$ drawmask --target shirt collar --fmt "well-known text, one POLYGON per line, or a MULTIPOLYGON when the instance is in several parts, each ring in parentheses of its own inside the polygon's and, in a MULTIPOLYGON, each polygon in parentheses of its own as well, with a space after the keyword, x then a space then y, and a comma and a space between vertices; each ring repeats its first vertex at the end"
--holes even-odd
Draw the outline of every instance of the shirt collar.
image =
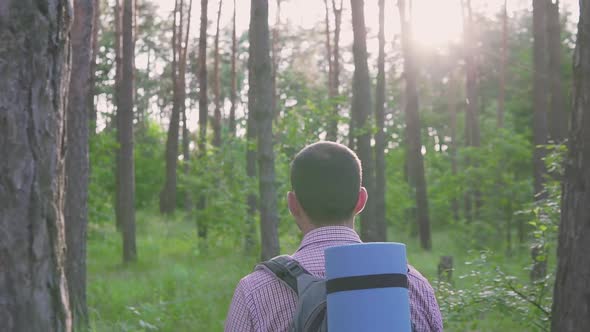
POLYGON ((362 242, 359 236, 354 229, 346 226, 324 226, 312 230, 305 235, 297 251, 299 251, 305 247, 309 245, 316 244, 321 242, 360 243, 362 242))

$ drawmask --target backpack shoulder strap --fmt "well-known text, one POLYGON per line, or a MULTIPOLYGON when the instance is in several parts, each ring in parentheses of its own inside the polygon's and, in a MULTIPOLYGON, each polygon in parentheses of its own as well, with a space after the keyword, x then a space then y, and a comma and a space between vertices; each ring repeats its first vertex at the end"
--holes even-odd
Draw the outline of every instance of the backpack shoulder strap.
POLYGON ((304 269, 296 260, 287 255, 282 255, 273 258, 267 261, 261 263, 256 266, 258 267, 264 267, 271 272, 280 280, 284 282, 284 283, 298 294, 298 279, 303 275, 309 275, 309 272, 304 269))

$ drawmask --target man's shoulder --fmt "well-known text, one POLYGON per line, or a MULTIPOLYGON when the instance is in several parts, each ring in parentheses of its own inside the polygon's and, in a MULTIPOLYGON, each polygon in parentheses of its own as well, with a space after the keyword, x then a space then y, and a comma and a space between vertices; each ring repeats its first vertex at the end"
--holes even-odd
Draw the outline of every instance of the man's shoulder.
POLYGON ((411 265, 408 264, 408 279, 410 283, 413 283, 422 285, 426 285, 430 286, 430 284, 428 280, 416 269, 411 265))
POLYGON ((256 293, 258 293, 266 289, 279 287, 283 284, 272 273, 262 268, 258 268, 249 274, 243 277, 239 282, 239 286, 242 290, 246 296, 251 296, 256 293))

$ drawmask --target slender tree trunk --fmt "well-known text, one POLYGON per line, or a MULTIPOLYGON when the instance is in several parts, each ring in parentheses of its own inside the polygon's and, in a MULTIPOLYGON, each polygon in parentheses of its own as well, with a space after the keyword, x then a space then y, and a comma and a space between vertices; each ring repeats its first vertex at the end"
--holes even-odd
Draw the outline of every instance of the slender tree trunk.
POLYGON ((97 112, 94 100, 96 93, 95 81, 96 81, 97 56, 99 51, 98 34, 100 27, 100 0, 93 0, 93 21, 92 25, 93 27, 92 34, 92 50, 90 70, 90 78, 88 90, 89 90, 89 97, 87 98, 89 114, 89 132, 91 136, 96 133, 97 119, 97 112))
POLYGON ((278 101, 279 97, 278 95, 277 78, 278 68, 280 60, 280 51, 279 32, 281 21, 281 2, 284 0, 276 0, 277 11, 274 26, 272 30, 271 48, 272 56, 271 60, 272 62, 271 75, 273 95, 273 99, 272 101, 273 105, 274 117, 277 118, 279 117, 280 109, 278 106, 278 101))
POLYGON ((57 0, 33 2, 1 2, 0 9, 0 34, 2 38, 0 50, 0 140, 0 254, 0 323, 2 331, 47 331, 51 332, 72 331, 72 317, 69 300, 66 273, 66 245, 64 215, 64 174, 66 146, 65 128, 67 91, 69 84, 69 28, 73 15, 70 1, 57 0))
POLYGON ((176 0, 173 13, 172 50, 173 55, 172 62, 173 103, 166 143, 166 173, 164 186, 160 194, 160 212, 164 214, 172 214, 176 209, 177 169, 179 132, 179 126, 181 107, 180 103, 185 101, 180 100, 180 86, 178 69, 181 45, 183 25, 182 13, 183 9, 183 0, 176 0), (176 19, 180 16, 180 20, 176 19))
POLYGON ((122 30, 123 34, 121 41, 122 51, 121 83, 118 94, 119 103, 117 111, 117 137, 119 145, 117 156, 117 169, 118 179, 116 192, 117 206, 117 224, 121 226, 123 245, 123 263, 130 263, 137 259, 135 236, 135 191, 133 141, 134 78, 134 51, 135 47, 133 34, 134 0, 123 0, 122 30))
POLYGON ((92 95, 90 88, 92 61, 92 43, 94 16, 93 0, 75 0, 74 5, 74 20, 70 34, 71 40, 72 63, 65 131, 67 136, 68 145, 65 161, 65 169, 67 176, 65 183, 65 207, 64 214, 67 251, 66 262, 66 274, 68 281, 70 305, 72 310, 74 327, 78 329, 85 329, 88 323, 86 297, 86 234, 88 218, 88 192, 89 158, 88 152, 89 126, 88 117, 89 113, 88 102, 92 95))
MULTIPOLYGON (((332 0, 332 5, 335 25, 334 34, 333 56, 332 63, 331 94, 333 98, 338 97, 339 93, 340 55, 339 48, 343 0, 340 0, 340 4, 338 8, 336 5, 336 0, 332 0)), ((338 100, 332 100, 333 108, 332 114, 328 126, 328 133, 330 137, 328 139, 332 138, 335 142, 338 138, 338 132, 339 114, 340 106, 338 100)), ((353 141, 352 136, 350 136, 351 140, 349 145, 353 148, 353 141)))
MULTIPOLYGON (((451 140, 449 148, 449 153, 451 165, 451 172, 453 177, 456 177, 458 172, 457 157, 457 151, 458 147, 457 142, 457 95, 456 84, 452 76, 449 82, 448 103, 448 109, 450 117, 450 136, 451 140)), ((459 220, 459 203, 457 197, 455 193, 453 193, 453 197, 451 201, 451 206, 454 220, 457 221, 459 220)))
MULTIPOLYGON (((189 38, 192 14, 192 6, 193 0, 189 0, 188 13, 186 28, 184 35, 184 46, 179 47, 181 51, 180 58, 179 72, 180 77, 179 98, 181 102, 180 105, 182 116, 183 126, 182 130, 183 134, 182 147, 183 145, 183 169, 185 176, 189 177, 190 167, 190 153, 189 149, 190 139, 190 134, 187 123, 186 106, 186 73, 189 38)), ((186 188, 184 195, 184 206, 187 218, 189 217, 192 209, 192 203, 191 190, 186 188)))
MULTIPOLYGON (((122 44, 121 40, 122 36, 122 13, 121 4, 123 0, 115 0, 114 16, 115 34, 115 40, 114 44, 115 54, 115 75, 114 90, 115 114, 114 118, 115 128, 119 128, 119 118, 120 112, 118 112, 121 103, 120 99, 121 95, 122 65, 122 44)), ((119 158, 119 152, 116 156, 115 175, 116 184, 118 189, 120 180, 119 178, 120 174, 118 170, 119 158)), ((116 226, 118 231, 122 232, 122 225, 120 224, 121 218, 116 217, 116 226)), ((118 216, 119 210, 120 210, 116 192, 115 203, 115 211, 118 216)))
POLYGON ((250 55, 252 59, 253 75, 255 90, 254 107, 258 130, 258 155, 260 199, 261 241, 262 246, 261 257, 263 261, 279 254, 277 201, 275 183, 275 173, 272 124, 274 112, 273 107, 272 65, 270 55, 270 45, 268 19, 268 0, 251 0, 250 39, 250 55))
POLYGON ((547 144, 547 108, 549 104, 548 93, 549 95, 548 83, 549 79, 548 70, 548 58, 547 53, 548 49, 547 30, 547 16, 548 0, 533 0, 533 32, 534 40, 533 49, 534 71, 534 100, 533 123, 534 151, 533 155, 534 177, 534 189, 535 199, 540 199, 544 197, 543 188, 545 182, 544 177, 546 173, 546 168, 543 159, 546 155, 544 148, 538 146, 547 144))
MULTIPOLYGON (((207 132, 208 108, 207 83, 207 64, 206 60, 207 54, 207 8, 208 0, 201 0, 201 9, 199 47, 199 136, 198 140, 199 156, 200 159, 205 159, 207 146, 206 142, 207 132)), ((206 222, 201 215, 198 220, 198 235, 201 247, 205 248, 208 229, 206 222)), ((204 210, 206 205, 206 199, 205 195, 201 194, 198 200, 197 208, 200 210, 204 210)))
MULTIPOLYGON (((371 198, 375 192, 375 176, 373 151, 371 147, 371 136, 372 119, 371 112, 372 108, 371 95, 371 86, 367 61, 366 34, 366 28, 364 16, 364 0, 351 0, 351 5, 353 29, 353 55, 355 68, 353 79, 353 94, 351 112, 355 124, 360 132, 357 136, 357 153, 362 164, 363 172, 362 182, 368 193, 371 198)), ((381 241, 385 234, 380 234, 375 212, 375 200, 369 199, 364 210, 361 214, 361 237, 365 242, 381 241)))
POLYGON ((590 331, 590 265, 588 261, 588 253, 590 249, 590 147, 590 72, 590 31, 588 23, 590 22, 590 2, 586 0, 581 0, 577 39, 573 63, 574 82, 573 91, 573 107, 571 119, 571 128, 569 136, 569 148, 564 177, 557 255, 557 268, 552 311, 552 323, 551 330, 555 332, 565 332, 590 331))
POLYGON ((417 86, 417 69, 414 63, 414 58, 411 25, 411 14, 406 13, 405 0, 398 0, 398 6, 400 14, 402 40, 402 44, 404 59, 404 76, 406 83, 406 104, 405 109, 406 125, 407 151, 408 173, 411 185, 415 188, 416 200, 416 215, 421 245, 424 250, 431 250, 431 239, 426 182, 423 158, 421 151, 422 147, 421 140, 421 128, 419 114, 417 86))
POLYGON ((257 196, 253 184, 256 183, 256 162, 257 156, 256 151, 257 129, 257 125, 255 117, 255 99, 256 95, 255 90, 256 89, 253 72, 254 72, 253 62, 253 58, 249 56, 248 63, 248 82, 249 86, 248 95, 248 110, 246 138, 247 140, 246 163, 247 161, 246 169, 247 175, 250 181, 251 186, 247 196, 248 210, 248 217, 246 221, 245 246, 245 252, 249 254, 253 252, 256 242, 255 235, 256 227, 255 223, 257 207, 257 196))
POLYGON ((497 119, 497 127, 501 129, 504 125, 505 103, 505 85, 506 75, 507 59, 508 43, 507 45, 508 38, 507 21, 508 23, 507 10, 507 0, 504 0, 504 3, 502 11, 502 45, 500 65, 499 82, 498 108, 497 119))
POLYGON ((560 17, 559 12, 559 0, 554 3, 550 1, 548 5, 547 15, 549 68, 550 75, 551 109, 549 115, 549 134, 553 142, 558 143, 562 142, 567 137, 568 125, 568 116, 567 107, 562 80, 561 56, 562 50, 560 17))
POLYGON ((237 87, 236 76, 236 65, 237 47, 236 24, 236 0, 233 0, 233 8, 232 31, 232 44, 231 67, 231 86, 230 97, 231 105, 229 117, 229 129, 230 135, 235 137, 236 133, 236 118, 235 114, 236 106, 236 94, 237 87))
MULTIPOLYGON (((465 63, 466 76, 465 87, 467 96, 465 114, 465 135, 466 147, 480 147, 480 139, 478 97, 478 88, 475 51, 476 43, 474 36, 475 25, 473 24, 473 20, 470 0, 461 0, 463 15, 464 41, 465 63)), ((473 184, 469 182, 464 195, 465 201, 465 215, 467 222, 471 222, 478 214, 479 208, 481 205, 481 195, 479 191, 472 188, 473 184), (473 211, 473 204, 475 201, 475 211, 473 211)), ((465 167, 476 167, 469 158, 465 158, 465 167)))
POLYGON ((214 52, 214 98, 215 98, 214 102, 215 106, 214 115, 213 131, 214 131, 213 145, 216 147, 221 147, 221 109, 220 86, 219 61, 219 43, 220 21, 221 16, 222 0, 219 0, 219 5, 217 17, 216 34, 215 33, 214 52))
POLYGON ((377 230, 381 237, 380 241, 386 241, 387 237, 386 206, 386 188, 385 135, 384 129, 385 119, 385 53, 384 49, 385 41, 384 27, 385 9, 385 0, 379 0, 379 43, 378 70, 376 92, 376 102, 375 113, 377 129, 375 136, 375 172, 376 176, 375 193, 375 215, 377 226, 377 230))
MULTIPOLYGON (((327 84, 328 90, 328 98, 330 102, 333 102, 335 96, 333 86, 333 65, 332 54, 331 39, 330 26, 329 7, 328 0, 324 0, 325 13, 325 17, 326 51, 326 55, 328 67, 328 80, 327 84)), ((326 140, 331 141, 337 141, 337 128, 334 124, 333 118, 328 120, 328 126, 326 129, 326 140)))

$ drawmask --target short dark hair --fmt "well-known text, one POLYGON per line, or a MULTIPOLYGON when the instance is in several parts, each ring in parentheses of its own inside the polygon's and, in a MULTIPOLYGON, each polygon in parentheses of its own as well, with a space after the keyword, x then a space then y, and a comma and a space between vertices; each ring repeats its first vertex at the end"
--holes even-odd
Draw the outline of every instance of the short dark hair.
POLYGON ((332 142, 323 141, 306 146, 297 154, 291 164, 291 186, 300 204, 307 215, 315 225, 328 225, 340 222, 352 216, 358 199, 362 178, 362 170, 361 163, 355 153, 346 146, 332 142))

